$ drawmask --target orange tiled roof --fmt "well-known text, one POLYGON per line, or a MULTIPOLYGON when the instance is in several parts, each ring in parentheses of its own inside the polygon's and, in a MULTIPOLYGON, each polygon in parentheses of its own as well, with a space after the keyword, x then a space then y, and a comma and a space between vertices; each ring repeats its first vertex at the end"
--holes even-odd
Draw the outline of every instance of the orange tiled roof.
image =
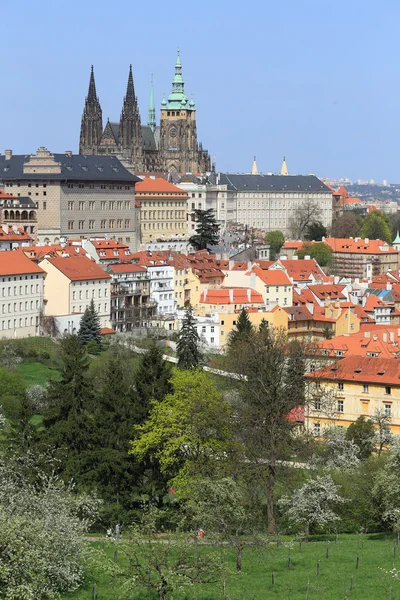
POLYGON ((381 298, 378 297, 373 294, 370 294, 366 300, 366 302, 364 306, 363 307, 365 312, 373 311, 375 308, 380 307, 384 307, 389 306, 384 302, 383 302, 381 298))
POLYGON ((307 286, 308 288, 317 298, 322 300, 328 298, 332 300, 338 299, 339 300, 347 300, 347 297, 342 293, 346 286, 342 285, 332 284, 315 284, 307 286))
POLYGON ((174 195, 180 198, 188 198, 187 193, 180 188, 161 178, 150 178, 148 177, 135 184, 135 191, 139 196, 144 195, 147 193, 156 193, 161 194, 166 193, 170 196, 174 195))
POLYGON ((7 193, 2 190, 0 190, 0 199, 9 199, 9 200, 13 199, 17 199, 17 196, 7 193))
POLYGON ((383 254, 394 253, 398 254, 398 252, 384 241, 380 240, 368 240, 367 243, 364 239, 358 238, 323 238, 324 243, 328 245, 334 253, 363 254, 383 254))
POLYGON ((264 304, 262 296, 260 293, 253 289, 241 288, 221 288, 219 289, 208 289, 202 292, 200 299, 200 303, 216 305, 235 304, 250 304, 254 303, 259 304, 264 304), (231 291, 232 293, 232 300, 231 297, 231 291), (249 297, 249 291, 250 293, 250 300, 249 297))
POLYGON ((30 274, 43 273, 44 271, 35 263, 25 256, 21 249, 5 251, 0 252, 0 276, 30 274))
POLYGON ((373 331, 366 329, 360 332, 347 335, 338 336, 329 340, 322 340, 318 345, 325 353, 329 351, 329 356, 336 356, 336 351, 342 352, 345 357, 353 355, 362 356, 367 356, 376 355, 380 358, 396 358, 400 353, 400 348, 399 344, 400 338, 397 328, 393 328, 393 331, 389 331, 380 324, 380 328, 373 331))
POLYGON ((249 276, 253 273, 265 284, 268 286, 280 286, 278 285, 290 286, 293 284, 283 270, 262 270, 259 266, 255 266, 245 274, 249 276))
POLYGON ((310 280, 313 275, 316 280, 321 276, 327 275, 324 272, 315 260, 316 259, 291 259, 289 260, 284 260, 280 261, 287 273, 289 277, 296 281, 305 281, 310 280))
POLYGON ((114 240, 103 239, 101 240, 90 240, 91 242, 97 250, 114 249, 129 249, 128 245, 118 241, 114 240))
POLYGON ((344 197, 348 197, 348 193, 345 187, 343 186, 342 186, 336 191, 334 191, 333 195, 344 196, 344 197))
POLYGON ((4 231, 3 227, 7 227, 7 225, 2 225, 4 226, 0 226, 0 240, 8 241, 10 242, 17 241, 32 242, 32 237, 24 231, 22 227, 16 229, 16 231, 10 226, 8 226, 7 231, 4 231))
POLYGON ((282 247, 284 249, 290 249, 297 250, 301 248, 303 244, 303 242, 301 241, 285 241, 282 247))
POLYGON ((112 277, 107 273, 93 260, 82 255, 73 255, 75 256, 64 257, 56 256, 48 258, 48 262, 58 269, 61 272, 72 281, 88 280, 93 279, 109 279, 112 277))
POLYGON ((312 373, 306 374, 310 377, 316 377, 328 380, 338 380, 385 385, 395 385, 400 386, 400 360, 391 358, 376 358, 356 356, 350 356, 344 358, 330 366, 312 373))

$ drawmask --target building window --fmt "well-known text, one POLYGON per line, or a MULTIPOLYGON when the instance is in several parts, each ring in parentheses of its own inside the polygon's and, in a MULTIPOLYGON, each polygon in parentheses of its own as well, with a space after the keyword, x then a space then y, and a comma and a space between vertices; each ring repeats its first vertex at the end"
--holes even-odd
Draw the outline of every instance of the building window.
POLYGON ((106 227, 106 220, 101 220, 101 229, 105 229, 106 227))
POLYGON ((369 385, 367 384, 363 384, 363 393, 368 393, 369 391, 369 385))
POLYGON ((339 413, 343 413, 344 411, 344 401, 342 400, 338 400, 337 405, 337 412, 339 413))
POLYGON ((47 208, 47 202, 44 201, 43 204, 43 210, 46 210, 47 208))
POLYGON ((211 337, 210 340, 210 341, 213 345, 214 341, 214 337, 211 337))
POLYGON ((115 221, 114 219, 110 219, 109 222, 109 227, 110 229, 114 229, 115 225, 115 221))
POLYGON ((74 228, 74 221, 68 221, 68 230, 73 230, 74 228))
POLYGON ((317 401, 314 401, 314 409, 318 411, 322 410, 321 409, 321 402, 319 400, 315 400, 317 401))
POLYGON ((339 390, 343 390, 344 389, 344 385, 343 382, 339 382, 338 384, 338 388, 339 390))
POLYGON ((83 220, 79 220, 78 223, 78 228, 79 230, 83 230, 84 228, 84 222, 83 220))
POLYGON ((101 210, 106 210, 106 201, 101 201, 101 210))
POLYGON ((384 407, 384 412, 385 416, 390 417, 391 417, 391 404, 385 404, 384 407))
POLYGON ((79 210, 81 211, 85 210, 85 202, 83 201, 79 201, 79 210))
POLYGON ((314 423, 314 425, 313 432, 315 437, 319 437, 321 432, 321 428, 320 423, 314 423))
POLYGON ((74 202, 72 201, 68 201, 68 210, 73 210, 74 208, 74 202))
POLYGON ((93 230, 95 227, 95 221, 93 220, 89 220, 89 230, 93 230))
POLYGON ((89 201, 89 210, 95 210, 95 201, 89 201))
POLYGON ((391 395, 391 387, 387 387, 389 386, 385 387, 385 394, 390 395, 391 395))

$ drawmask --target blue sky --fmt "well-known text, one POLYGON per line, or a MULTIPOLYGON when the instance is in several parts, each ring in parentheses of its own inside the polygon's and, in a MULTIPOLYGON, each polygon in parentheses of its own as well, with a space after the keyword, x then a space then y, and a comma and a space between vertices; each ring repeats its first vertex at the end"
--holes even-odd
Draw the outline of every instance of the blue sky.
POLYGON ((95 67, 96 83, 104 118, 119 119, 129 66, 132 62, 142 121, 146 123, 150 78, 153 72, 157 112, 164 92, 169 94, 177 48, 181 50, 186 92, 196 100, 199 141, 216 157, 218 171, 249 172, 254 154, 260 171, 277 171, 285 154, 291 173, 314 173, 320 176, 360 178, 400 182, 400 52, 398 38, 400 3, 394 0, 256 0, 241 3, 224 0, 193 2, 148 2, 97 0, 12 0, 2 6, 0 122, 0 151, 11 147, 15 153, 31 153, 41 144, 56 152, 78 148, 80 121, 92 62, 95 67))

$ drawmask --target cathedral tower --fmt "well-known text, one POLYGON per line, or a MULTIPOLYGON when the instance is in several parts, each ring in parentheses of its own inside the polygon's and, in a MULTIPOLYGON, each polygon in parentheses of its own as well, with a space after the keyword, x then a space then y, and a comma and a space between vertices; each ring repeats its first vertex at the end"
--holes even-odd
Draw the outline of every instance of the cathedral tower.
POLYGON ((182 74, 182 68, 179 50, 175 66, 175 74, 172 84, 172 91, 167 100, 163 99, 161 109, 159 150, 163 170, 170 172, 173 171, 183 173, 187 172, 198 173, 210 170, 210 160, 207 152, 202 150, 197 141, 196 118, 195 103, 184 94, 184 82, 182 74))
POLYGON ((119 137, 119 144, 124 158, 129 159, 135 171, 143 170, 142 132, 141 123, 137 98, 135 94, 132 70, 132 65, 130 65, 126 94, 124 98, 122 111, 120 120, 119 137))
POLYGON ((102 134, 102 112, 98 97, 97 98, 93 65, 92 64, 91 70, 88 94, 86 98, 81 124, 79 151, 80 154, 97 154, 102 134))
POLYGON ((153 77, 151 80, 150 96, 148 112, 148 119, 147 124, 151 129, 153 133, 155 132, 156 128, 156 115, 154 98, 154 94, 153 77))

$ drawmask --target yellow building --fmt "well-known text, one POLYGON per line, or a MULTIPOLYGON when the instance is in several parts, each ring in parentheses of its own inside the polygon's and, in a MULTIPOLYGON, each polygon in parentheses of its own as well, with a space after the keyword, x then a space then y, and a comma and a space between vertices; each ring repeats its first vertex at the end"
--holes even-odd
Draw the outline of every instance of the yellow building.
POLYGON ((141 207, 140 224, 140 235, 141 243, 144 244, 162 239, 166 241, 170 238, 176 238, 176 236, 185 236, 187 232, 187 203, 188 195, 181 189, 161 178, 146 178, 136 184, 135 193, 136 198, 141 207))
POLYGON ((350 356, 312 373, 307 374, 310 384, 311 396, 313 400, 306 414, 306 422, 310 430, 317 436, 321 434, 325 426, 332 425, 347 427, 363 414, 367 418, 373 417, 377 411, 389 417, 393 434, 400 435, 400 361, 396 359, 385 359, 356 356, 350 356))

